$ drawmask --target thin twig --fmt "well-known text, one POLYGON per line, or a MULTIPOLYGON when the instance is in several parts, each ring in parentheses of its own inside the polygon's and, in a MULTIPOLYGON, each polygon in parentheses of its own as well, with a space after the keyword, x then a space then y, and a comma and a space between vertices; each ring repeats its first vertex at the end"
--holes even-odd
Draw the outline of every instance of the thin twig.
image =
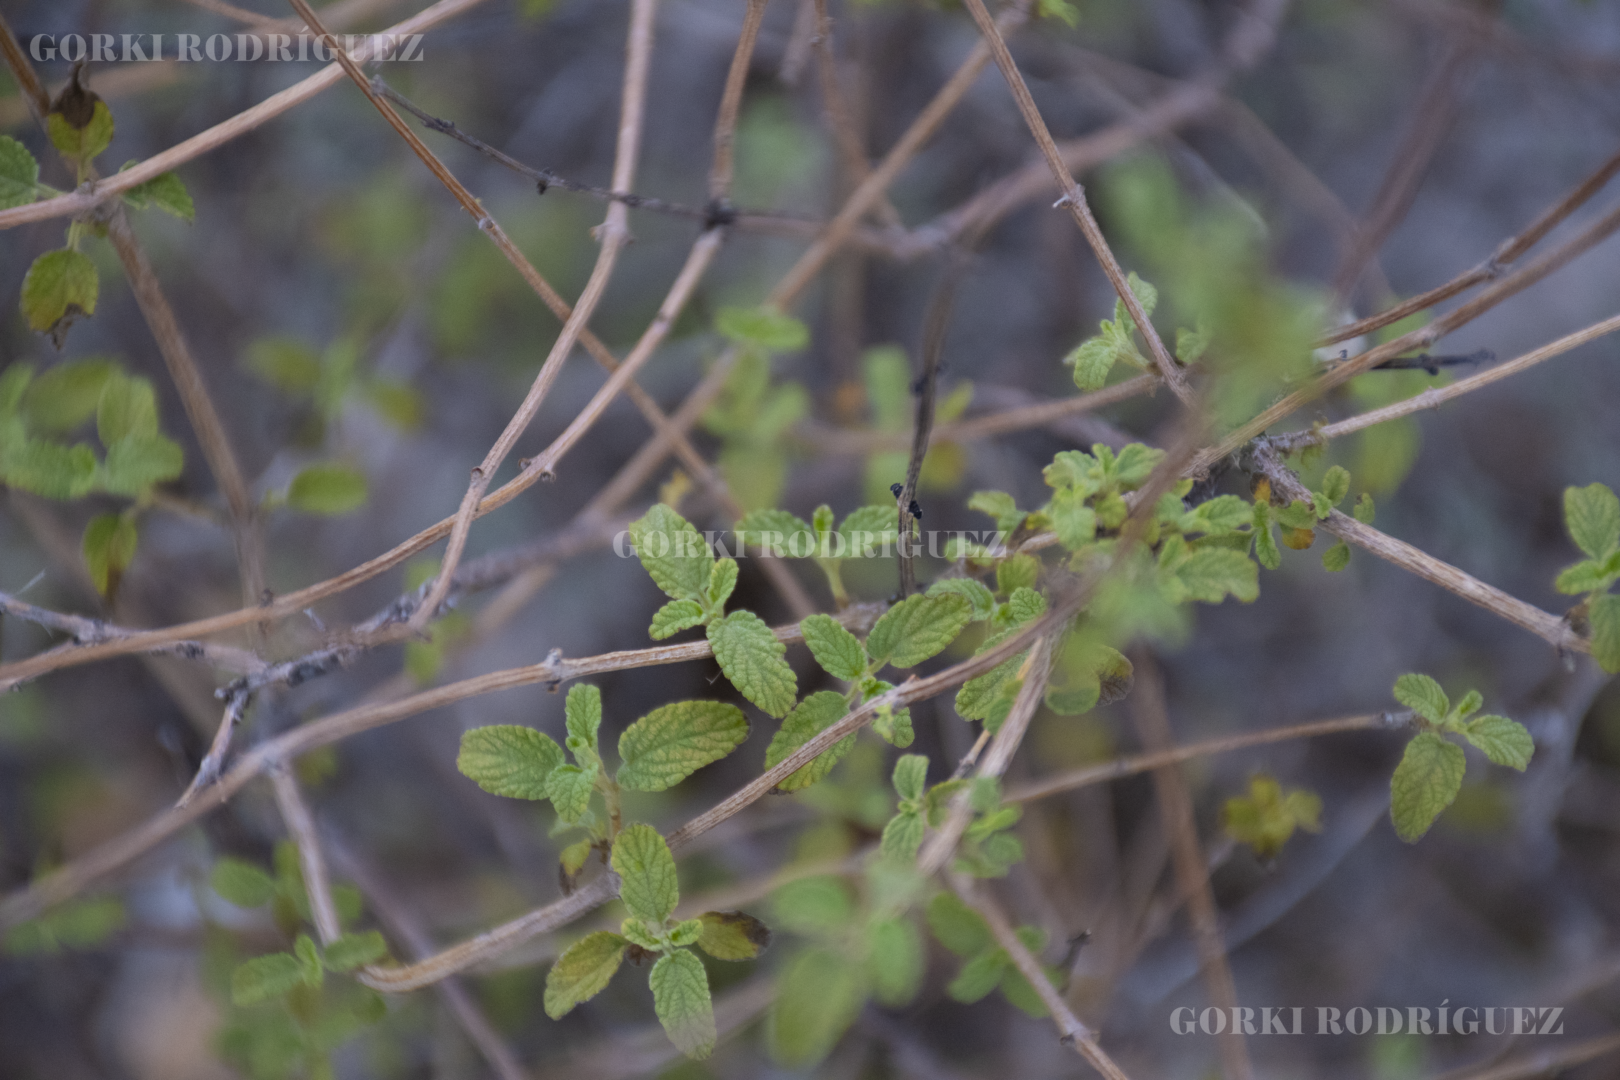
MULTIPOLYGON (((1191 923, 1209 996, 1215 1007, 1234 1017, 1238 999, 1223 940, 1207 862, 1200 846, 1191 794, 1178 764, 1166 763, 1153 772, 1161 818, 1170 834, 1172 860, 1180 890, 1186 895, 1191 923)), ((1174 750, 1161 673, 1151 652, 1143 648, 1134 655, 1135 683, 1128 710, 1148 752, 1164 754, 1174 750)), ((1252 1080, 1254 1073, 1245 1038, 1235 1025, 1217 1035, 1217 1044, 1226 1080, 1252 1080)))
POLYGON ((734 51, 714 126, 712 162, 708 180, 708 194, 712 207, 723 206, 730 193, 734 169, 733 147, 741 100, 750 64, 768 0, 747 0, 747 6, 737 47, 734 51))
POLYGON ((952 874, 949 881, 959 897, 983 917, 997 943, 1007 954, 1049 1011, 1063 1043, 1070 1046, 1107 1080, 1129 1080, 1127 1074, 1101 1049, 1090 1029, 1074 1015, 1067 1002, 1050 983, 1039 961, 1029 951, 1015 933, 1008 919, 985 889, 976 887, 972 880, 962 875, 952 874))
POLYGON ((964 1, 1012 92, 1020 112, 1036 141, 1059 188, 1061 205, 1065 205, 1091 247, 1114 288, 1145 340, 1163 379, 1184 406, 1191 407, 1195 399, 1176 362, 1169 353, 1138 299, 1128 285, 1125 274, 1092 215, 1082 187, 1077 183, 1039 112, 995 22, 981 0, 964 1))
POLYGON ((314 923, 322 943, 328 945, 342 935, 341 924, 332 895, 324 857, 312 816, 302 794, 296 777, 286 763, 277 761, 269 765, 268 770, 282 818, 298 851, 301 871, 314 923))
POLYGON ((214 782, 219 776, 231 745, 233 735, 252 699, 250 693, 239 693, 228 696, 216 734, 192 781, 177 802, 177 806, 184 807, 195 797, 196 793, 214 782))

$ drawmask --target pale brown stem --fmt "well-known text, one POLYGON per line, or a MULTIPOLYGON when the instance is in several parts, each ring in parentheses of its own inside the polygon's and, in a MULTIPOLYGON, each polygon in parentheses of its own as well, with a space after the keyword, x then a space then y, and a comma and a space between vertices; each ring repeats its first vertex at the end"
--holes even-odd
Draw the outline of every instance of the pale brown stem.
POLYGON ((1074 1015, 1067 1002, 1050 983, 1040 963, 1017 936, 1008 919, 985 889, 976 887, 970 878, 952 874, 950 880, 953 889, 961 899, 983 917, 998 945, 1004 949, 1048 1010, 1064 1044, 1069 1045, 1100 1074, 1109 1080, 1129 1080, 1127 1074, 1101 1049, 1089 1028, 1074 1015))
MULTIPOLYGON (((1165 764, 1153 772, 1161 817, 1170 832, 1172 861, 1181 892, 1186 895, 1192 927, 1210 1000, 1230 1016, 1239 1001, 1227 958, 1216 905, 1209 879, 1209 866, 1199 842, 1191 793, 1178 764, 1165 764)), ((1148 752, 1163 754, 1175 749, 1160 672, 1152 654, 1143 648, 1134 654, 1135 684, 1128 711, 1148 752)), ((1234 1025, 1216 1037, 1223 1070, 1228 1080, 1252 1080, 1254 1073, 1246 1042, 1234 1025)))
POLYGON ((212 783, 218 778, 231 745, 234 732, 241 722, 250 700, 249 695, 231 695, 227 702, 214 738, 191 783, 177 802, 177 807, 185 807, 195 796, 197 792, 212 783))
POLYGON ((1012 92, 1021 114, 1037 143, 1058 186, 1061 205, 1065 205, 1091 247, 1119 297, 1146 341, 1161 376, 1185 407, 1192 407, 1196 401, 1176 362, 1166 348, 1137 297, 1129 287, 1125 274, 1090 210, 1082 187, 1077 183, 1039 112, 995 22, 981 0, 964 1, 1012 92))
POLYGON ((748 0, 738 45, 733 55, 716 120, 713 139, 714 153, 708 184, 709 199, 716 202, 725 200, 730 191, 734 170, 734 141, 741 100, 753 52, 768 0, 748 0))
POLYGON ((329 945, 342 935, 341 923, 333 899, 325 861, 312 816, 302 794, 296 777, 285 763, 275 762, 268 769, 280 813, 298 852, 301 871, 314 923, 323 945, 329 945))

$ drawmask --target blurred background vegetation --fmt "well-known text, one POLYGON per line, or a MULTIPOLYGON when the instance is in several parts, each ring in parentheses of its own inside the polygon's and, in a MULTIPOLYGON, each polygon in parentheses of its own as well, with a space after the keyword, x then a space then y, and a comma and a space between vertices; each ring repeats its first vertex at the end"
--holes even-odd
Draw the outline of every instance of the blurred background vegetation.
MULTIPOLYGON (((1399 736, 1359 732, 1196 761, 1188 765, 1241 1001, 1258 1006, 1565 1005, 1567 1040, 1613 1030, 1620 1019, 1620 692, 1521 630, 1366 555, 1330 575, 1314 553, 1287 552, 1255 604, 1200 608, 1191 634, 1162 658, 1180 741, 1386 708, 1396 674, 1423 670, 1529 725, 1539 744, 1530 772, 1480 771, 1421 845, 1399 843, 1385 813, 1399 736), (1261 771, 1321 795, 1323 832, 1291 841, 1274 861, 1222 840, 1219 809, 1261 771)), ((143 213, 136 222, 267 519, 268 587, 280 594, 339 573, 455 510, 468 475, 517 406, 560 326, 347 82, 181 169, 196 220, 143 213), (364 477, 364 501, 282 505, 293 478, 314 465, 364 477)), ((1402 164, 1417 168, 1409 198, 1349 296, 1361 316, 1471 268, 1594 169, 1620 144, 1620 5, 1572 0, 1296 0, 1271 51, 1187 118, 1083 174, 1120 259, 1162 287, 1165 310, 1212 273, 1263 276, 1303 324, 1324 320, 1354 234, 1402 164)), ((243 910, 211 893, 208 874, 222 855, 293 874, 269 789, 256 786, 138 864, 52 936, 12 940, 0 962, 0 1074, 67 1078, 280 1075, 301 1066, 254 1041, 224 988, 234 961, 287 946, 301 900, 243 910)), ((840 429, 909 433, 911 366, 944 254, 923 229, 1032 159, 1031 140, 993 66, 889 192, 911 242, 850 248, 797 308, 811 344, 731 391, 694 436, 745 504, 846 511, 881 497, 906 459, 866 452, 840 429)), ((1560 518, 1564 486, 1620 479, 1620 347, 1611 338, 1450 406, 1347 439, 1327 454, 1379 500, 1379 527, 1546 611, 1565 609, 1552 578, 1576 557, 1560 518)), ((459 733, 492 722, 562 730, 562 697, 537 686, 476 699, 352 739, 299 765, 368 926, 391 904, 440 944, 455 941, 554 898, 557 849, 540 810, 487 797, 454 770, 459 733)), ((1031 803, 1018 830, 1028 854, 1001 894, 1017 920, 1041 928, 1072 1004, 1133 1077, 1213 1075, 1213 1040, 1171 1033, 1172 1008, 1207 1005, 1147 776, 1031 803)), ((0 697, 0 872, 9 891, 174 803, 219 722, 208 671, 156 656, 74 668, 0 697)), ((240 583, 219 496, 111 247, 87 241, 103 282, 95 316, 73 325, 61 352, 0 303, 0 362, 39 368, 99 356, 152 383, 164 432, 185 449, 185 472, 141 509, 136 557, 103 600, 78 553, 87 522, 130 505, 111 494, 58 502, 10 489, 0 496, 0 587, 43 607, 155 627, 240 607, 240 583)), ((489 0, 428 34, 421 62, 377 66, 393 88, 522 161, 586 184, 607 184, 616 135, 628 5, 604 0, 489 0)), ((1113 295, 1094 258, 1042 186, 987 233, 958 292, 941 395, 969 416, 1077 392, 1062 358, 1112 313, 1113 295)), ((575 556, 495 636, 456 650, 477 598, 440 626, 436 647, 384 648, 258 706, 244 744, 349 705, 400 673, 421 682, 643 645, 658 593, 640 570, 599 547, 575 556)), ((1128 122, 1213 67, 1244 6, 1227 0, 1073 0, 1074 16, 1036 18, 1011 41, 1042 113, 1060 141, 1128 122)), ((779 1076, 759 1031, 768 973, 817 932, 785 929, 758 966, 714 968, 718 998, 736 984, 737 1031, 706 1064, 677 1063, 631 979, 556 1024, 539 1011, 550 940, 465 983, 532 1076, 779 1076)), ((1050 1028, 997 997, 966 1007, 944 993, 958 963, 934 943, 920 997, 900 1009, 869 1003, 814 1073, 831 1077, 1056 1077, 1083 1069, 1050 1028)), ((774 0, 752 62, 737 139, 736 205, 824 220, 854 185, 829 129, 799 0, 774 0)), ((824 786, 759 804, 681 859, 684 891, 723 890, 798 862, 823 864, 871 841, 891 810, 885 746, 865 739, 824 786)), ((882 156, 978 37, 954 3, 832 2, 838 75, 865 155, 882 156)), ((715 108, 741 20, 742 0, 666 0, 660 9, 638 193, 702 206, 715 108)), ((1165 446, 1179 414, 1165 392, 1067 422, 936 449, 921 489, 929 527, 986 529, 967 496, 991 488, 1039 505, 1052 454, 1119 434, 1165 446)), ((87 75, 118 123, 106 163, 147 158, 316 71, 305 63, 93 64, 87 75)), ((577 297, 594 258, 602 203, 529 183, 459 144, 423 135, 563 295, 577 297)), ((377 1005, 331 988, 338 1076, 468 1076, 488 1069, 430 991, 377 1005)), ((724 345, 711 326, 721 307, 758 304, 806 241, 739 228, 640 383, 670 411, 724 345)), ((1620 254, 1611 242, 1447 338, 1436 351, 1512 356, 1613 313, 1620 254)), ((558 531, 645 441, 647 424, 621 399, 545 483, 474 528, 470 555, 506 550, 558 531)), ((1251 1039, 1261 1075, 1401 1079, 1488 1060, 1512 1040, 1485 1036, 1251 1039)), ((621 356, 649 321, 699 228, 693 220, 633 211, 634 237, 591 328, 621 356)), ((6 0, 16 34, 235 33, 246 27, 198 0, 6 0)), ((1041 714, 1009 778, 1045 775, 1138 748, 1118 704, 1075 719, 1041 714)), ((298 656, 429 575, 430 559, 348 590, 258 642, 267 656, 298 656)), ((608 737, 658 704, 726 692, 709 662, 602 676, 608 737)), ((668 829, 755 776, 768 737, 759 724, 744 750, 672 792, 631 802, 629 815, 668 829)), ((496 483, 564 427, 605 377, 576 355, 496 483)), ((1302 417, 1346 416, 1451 377, 1372 372, 1302 417)), ((0 297, 15 297, 31 260, 63 242, 60 219, 11 229, 0 242, 0 297)), ((919 752, 954 761, 973 739, 945 696, 914 709, 919 752)), ((44 184, 74 186, 10 84, 0 94, 0 127, 40 158, 44 184)), ((746 564, 736 600, 777 625, 792 615, 746 564)), ((894 566, 846 564, 857 600, 891 595, 894 566)), ((57 638, 7 618, 0 657, 30 657, 57 638)), ((381 0, 351 30, 384 28, 412 6, 381 0)), ((1571 235, 1608 205, 1602 195, 1552 236, 1571 235)), ((69 74, 57 61, 39 69, 54 91, 69 74)), ((1276 394, 1278 371, 1236 410, 1276 394)), ((288 16, 269 0, 242 0, 257 15, 288 16)), ((656 498, 666 465, 630 510, 656 498)), ((730 527, 713 506, 698 528, 730 527)))

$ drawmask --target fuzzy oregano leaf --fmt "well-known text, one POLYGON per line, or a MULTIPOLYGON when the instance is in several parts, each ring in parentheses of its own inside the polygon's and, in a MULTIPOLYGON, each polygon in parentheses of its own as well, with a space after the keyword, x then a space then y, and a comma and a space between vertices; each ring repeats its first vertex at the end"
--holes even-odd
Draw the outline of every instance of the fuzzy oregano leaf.
POLYGON ((1393 695, 1399 702, 1435 724, 1441 723, 1451 710, 1449 699, 1438 683, 1428 675, 1409 673, 1399 676, 1393 688, 1393 695))
POLYGON ((604 931, 598 931, 587 935, 568 948, 556 962, 547 975, 544 996, 544 1010, 551 1019, 560 1019, 581 1002, 593 997, 606 987, 622 961, 629 942, 619 935, 604 931))
POLYGON ((972 619, 972 605, 968 598, 956 593, 943 593, 935 596, 916 594, 891 607, 877 622, 867 639, 867 650, 876 664, 889 663, 901 668, 911 667, 943 651, 972 619))
POLYGON ((369 496, 366 478, 354 469, 334 464, 319 464, 304 469, 293 478, 286 495, 287 504, 295 510, 325 516, 337 516, 349 513, 363 505, 369 496))
POLYGON ((1564 494, 1565 521, 1571 538, 1580 549, 1592 559, 1602 559, 1620 545, 1620 500, 1611 489, 1600 483, 1595 483, 1582 488, 1568 487, 1564 494))
POLYGON ((457 769, 489 793, 510 797, 537 800, 547 798, 547 781, 550 775, 564 760, 563 750, 552 738, 531 728, 514 725, 496 725, 472 729, 463 734, 457 761, 457 769))
POLYGON ((646 514, 629 525, 630 537, 638 558, 658 587, 673 599, 703 601, 706 596, 715 562, 713 551, 702 535, 678 513, 661 502, 650 507, 646 514))
POLYGON ((303 967, 295 956, 284 951, 253 958, 237 966, 232 973, 231 982, 232 1003, 238 1006, 248 1006, 283 996, 306 981, 303 967))
MULTIPOLYGON (((842 695, 832 691, 819 691, 808 696, 791 711, 770 743, 766 753, 765 768, 770 769, 785 760, 817 734, 843 717, 849 706, 842 695)), ((778 783, 778 790, 789 792, 802 789, 823 778, 854 745, 856 737, 852 734, 835 743, 825 751, 778 783)))
POLYGON ((655 1011, 671 1042, 689 1058, 700 1060, 709 1057, 718 1038, 706 972, 701 961, 690 950, 678 949, 663 956, 654 966, 648 980, 654 997, 655 1011))
POLYGON ((617 775, 618 783, 637 791, 662 791, 685 779, 697 770, 730 754, 749 735, 749 724, 741 709, 729 704, 709 701, 688 701, 663 706, 641 718, 624 731, 617 746, 622 763, 617 775))
POLYGON ((703 607, 696 600, 671 600, 665 604, 654 614, 649 630, 649 636, 654 640, 663 640, 683 630, 702 624, 706 617, 703 607))
POLYGON ((815 614, 803 619, 800 625, 805 641, 817 663, 830 674, 845 681, 857 681, 866 673, 867 659, 865 651, 859 639, 829 615, 815 614))
POLYGON ((22 143, 9 136, 0 136, 0 209, 10 209, 36 200, 39 168, 37 161, 22 143))
POLYGON ((1522 772, 1526 769, 1534 752, 1534 743, 1529 731, 1521 724, 1509 718, 1497 715, 1482 715, 1470 721, 1463 732, 1468 741, 1483 752, 1493 763, 1513 768, 1522 772))
POLYGON ((775 636, 768 625, 751 612, 739 610, 708 626, 707 635, 717 661, 730 682, 750 701, 773 717, 783 717, 793 708, 797 693, 796 676, 784 658, 786 647, 775 636))
POLYGON ((804 348, 809 342, 809 331, 804 323, 772 306, 761 306, 754 308, 730 307, 721 309, 716 319, 716 327, 725 336, 743 345, 752 345, 769 352, 793 352, 804 348))
POLYGON ((652 826, 636 823, 622 830, 614 844, 611 857, 612 868, 621 878, 620 896, 632 916, 648 924, 659 925, 671 914, 680 900, 675 862, 663 837, 652 826))
POLYGON ((1391 782, 1391 816, 1398 835, 1406 842, 1413 843, 1426 833, 1438 815, 1454 801, 1461 787, 1466 765, 1465 756, 1461 748, 1431 731, 1424 731, 1415 736, 1408 744, 1391 782))

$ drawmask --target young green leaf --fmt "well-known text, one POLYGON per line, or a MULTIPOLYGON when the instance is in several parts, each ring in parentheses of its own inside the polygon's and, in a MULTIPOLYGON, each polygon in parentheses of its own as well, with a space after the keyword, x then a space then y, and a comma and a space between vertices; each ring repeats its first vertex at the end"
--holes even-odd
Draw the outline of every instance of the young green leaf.
POLYGON ((265 871, 254 865, 241 860, 226 857, 218 860, 210 875, 210 885, 223 899, 239 907, 252 908, 267 904, 277 892, 276 883, 265 871))
POLYGON ((617 775, 618 783, 635 791, 662 791, 676 784, 699 769, 730 754, 749 735, 749 724, 741 709, 721 702, 689 701, 662 706, 633 723, 623 733, 617 746, 622 763, 617 775))
POLYGON ((1175 354, 1177 360, 1184 365, 1191 365, 1197 362, 1207 350, 1214 333, 1200 320, 1196 330, 1190 330, 1184 327, 1178 328, 1176 337, 1175 354))
POLYGON ((707 635, 717 661, 730 682, 750 701, 773 717, 783 717, 793 708, 797 692, 796 676, 784 659, 785 645, 777 639, 767 624, 751 612, 739 610, 708 626, 707 635))
POLYGON ((970 959, 962 968, 955 979, 947 985, 947 993, 953 1000, 968 1004, 981 1000, 998 988, 1011 961, 1005 951, 998 948, 988 950, 970 959))
POLYGON ((1038 583, 1040 563, 1034 556, 1023 553, 1007 557, 998 564, 996 572, 997 588, 1000 593, 1009 597, 1019 587, 1035 589, 1038 583))
POLYGON ((717 1034, 706 972, 701 961, 687 949, 678 949, 663 956, 653 967, 648 980, 654 996, 655 1012, 672 1043, 689 1058, 700 1060, 709 1056, 715 1045, 717 1034))
POLYGON ((1073 379, 1077 388, 1088 393, 1100 390, 1120 355, 1121 348, 1119 339, 1113 335, 1098 335, 1090 338, 1080 344, 1065 357, 1063 363, 1073 366, 1073 379))
POLYGON ((571 764, 558 765, 546 779, 546 795, 552 802, 559 819, 566 824, 576 824, 586 814, 594 788, 598 769, 594 761, 589 768, 571 764))
POLYGON ((563 750, 552 738, 531 728, 513 725, 494 725, 467 730, 461 738, 457 766, 460 772, 476 782, 483 790, 496 795, 534 800, 548 798, 546 784, 550 774, 564 762, 563 750))
POLYGON ((1413 843, 1425 834, 1437 816, 1454 801, 1461 786, 1466 766, 1465 756, 1461 748, 1431 731, 1424 731, 1415 736, 1408 744, 1391 782, 1391 816, 1398 835, 1406 842, 1413 843))
POLYGON ((920 800, 924 792, 929 761, 923 754, 902 755, 897 761, 892 776, 894 788, 901 799, 908 802, 920 800))
POLYGON ((998 529, 1004 536, 1012 533, 1024 523, 1028 515, 1018 509, 1012 495, 998 491, 981 491, 973 494, 967 502, 967 507, 992 517, 996 522, 998 529))
POLYGON ((1399 702, 1435 724, 1441 723, 1449 713, 1451 706, 1448 698, 1438 683, 1427 675, 1414 673, 1400 675, 1394 685, 1393 695, 1399 702))
POLYGON ((554 1020, 559 1019, 580 1003, 593 997, 606 987, 622 962, 628 943, 624 937, 605 931, 599 931, 587 935, 568 948, 553 965, 546 978, 543 1004, 547 1016, 554 1020))
POLYGON ((133 560, 138 542, 138 534, 134 522, 122 514, 101 514, 91 519, 87 525, 82 540, 82 553, 93 584, 101 596, 108 597, 116 590, 123 573, 133 560))
POLYGON ((1588 617, 1591 630, 1590 637, 1592 655, 1605 672, 1612 674, 1620 671, 1620 595, 1608 594, 1592 598, 1588 617))
POLYGON ((804 323, 772 306, 762 306, 754 308, 728 307, 721 309, 716 319, 716 328, 725 336, 740 344, 756 346, 768 352, 786 353, 801 350, 809 343, 809 332, 804 323))
POLYGON ((1322 558, 1322 564, 1325 569, 1332 572, 1342 571, 1348 564, 1350 557, 1350 549, 1345 541, 1341 540, 1324 552, 1322 558))
POLYGON ((139 497, 153 484, 174 479, 180 475, 184 466, 183 451, 179 445, 163 436, 154 434, 130 434, 109 445, 99 475, 99 482, 102 489, 110 493, 139 497))
POLYGON ((812 526, 787 511, 775 509, 750 510, 736 525, 736 531, 743 543, 750 544, 774 556, 807 557, 815 551, 815 533, 812 526))
POLYGON ((1572 595, 1605 591, 1620 577, 1620 551, 1616 551, 1603 561, 1593 560, 1584 560, 1573 565, 1561 572, 1555 581, 1555 587, 1561 594, 1572 595))
POLYGON ((1259 564, 1271 570, 1277 570, 1281 564, 1281 558, 1271 526, 1272 511, 1268 503, 1256 500, 1253 507, 1252 529, 1255 547, 1255 556, 1259 564))
POLYGON ((817 663, 830 674, 845 681, 857 681, 866 673, 867 659, 865 651, 859 639, 830 616, 823 614, 816 614, 803 619, 800 625, 805 641, 817 663))
MULTIPOLYGON (((136 209, 146 209, 149 205, 189 222, 195 219, 195 207, 188 190, 175 172, 170 170, 124 192, 123 199, 136 209)), ((124 168, 132 167, 137 162, 131 161, 124 168)))
POLYGON ((866 648, 876 666, 888 662, 899 668, 911 667, 943 651, 972 619, 972 605, 964 596, 950 593, 933 596, 916 594, 893 606, 878 620, 867 639, 866 648))
POLYGON ((925 966, 923 944, 912 920, 902 915, 873 922, 868 930, 868 951, 867 970, 874 996, 879 1003, 891 1008, 904 1006, 914 1000, 920 988, 925 966))
POLYGON ((991 615, 995 606, 994 595, 983 583, 973 578, 941 578, 933 583, 926 592, 928 596, 937 596, 952 592, 963 596, 969 601, 972 611, 971 617, 973 621, 983 620, 991 615))
POLYGON ((1353 515, 1361 524, 1372 525, 1375 519, 1375 506, 1373 498, 1369 493, 1363 492, 1359 498, 1353 510, 1353 515))
POLYGON ((734 590, 738 576, 738 564, 734 559, 727 558, 716 561, 712 569, 706 595, 710 610, 717 613, 721 611, 734 590))
POLYGON ((1210 547, 1194 551, 1175 571, 1175 577, 1184 591, 1185 599, 1214 604, 1222 602, 1227 595, 1247 604, 1258 598, 1258 568, 1245 554, 1234 550, 1210 547))
POLYGON ((104 380, 97 398, 96 415, 98 436, 103 445, 109 447, 131 436, 156 436, 159 430, 155 393, 150 381, 143 378, 130 378, 114 373, 104 380))
POLYGON ((1243 527, 1252 524, 1253 516, 1251 505, 1235 495, 1221 495, 1202 503, 1181 516, 1177 527, 1184 533, 1202 533, 1212 536, 1223 536, 1239 532, 1243 527))
POLYGON ((916 811, 903 811, 896 815, 886 824, 881 836, 880 850, 884 856, 901 861, 910 862, 915 860, 924 838, 925 826, 921 817, 916 811))
POLYGON ((798 953, 778 976, 777 995, 767 1019, 767 1047, 773 1059, 787 1068, 804 1068, 819 1062, 830 1052, 857 1017, 865 1001, 867 988, 864 971, 840 952, 825 948, 811 948, 798 953))
POLYGON ((1575 544, 1592 559, 1602 559, 1620 545, 1620 500, 1612 490, 1598 482, 1583 488, 1568 487, 1564 494, 1565 521, 1570 535, 1575 544))
POLYGON ((1222 820, 1224 828, 1233 839, 1251 846, 1259 858, 1269 860, 1274 858, 1298 827, 1314 833, 1320 830, 1321 798, 1310 791, 1297 790, 1284 794, 1279 783, 1269 776, 1259 775, 1250 779, 1248 796, 1228 799, 1223 807, 1222 820))
POLYGON ((701 934, 697 942, 699 948, 717 960, 738 961, 754 959, 769 946, 771 939, 770 929, 759 920, 742 911, 708 911, 699 917, 702 924, 701 934))
POLYGON ((21 310, 31 329, 41 332, 57 332, 60 324, 78 314, 94 315, 99 291, 99 278, 94 264, 86 255, 71 249, 62 249, 41 254, 31 265, 24 278, 21 290, 21 310))
POLYGON ((898 535, 898 517, 894 506, 871 505, 856 509, 843 519, 837 530, 844 539, 846 555, 856 557, 868 557, 885 543, 893 543, 898 535))
POLYGON ((346 972, 382 959, 387 955, 387 947, 382 935, 377 930, 360 933, 342 935, 325 947, 323 959, 326 967, 334 972, 346 972))
POLYGON ((1330 507, 1338 505, 1348 494, 1351 480, 1349 472, 1341 466, 1335 465, 1330 468, 1323 477, 1321 492, 1328 500, 1330 507))
POLYGON ((1495 715, 1482 715, 1469 722, 1463 732, 1469 742, 1484 752, 1493 763, 1509 767, 1524 772, 1534 752, 1533 738, 1524 726, 1506 717, 1495 715))
POLYGON ((702 624, 706 618, 703 607, 696 600, 671 600, 666 603, 654 614, 649 630, 649 636, 654 640, 663 640, 683 630, 702 624))
MULTIPOLYGON (((842 695, 832 691, 819 691, 808 696, 791 711, 769 745, 766 753, 765 766, 769 770, 786 759, 817 734, 843 717, 848 710, 848 704, 842 695)), ((778 790, 792 792, 809 786, 824 777, 854 745, 855 738, 852 734, 835 743, 825 751, 778 783, 778 790)))
POLYGON ((1459 702, 1452 707, 1448 718, 1455 720, 1464 720, 1476 713, 1482 708, 1484 700, 1482 695, 1477 689, 1470 689, 1459 702))
POLYGON ((1087 495, 1075 489, 1065 487, 1055 492, 1046 510, 1060 544, 1067 550, 1074 551, 1091 542, 1095 537, 1097 518, 1096 511, 1085 503, 1087 495))
POLYGON ((232 1003, 240 1007, 248 1006, 282 996, 306 981, 303 967, 295 956, 284 951, 252 958, 236 967, 232 973, 231 982, 232 1003))
POLYGON ((1046 598, 1032 588, 1021 586, 1012 591, 1007 602, 1007 609, 1014 625, 1020 626, 1038 618, 1046 613, 1047 603, 1046 598))
POLYGON ((326 516, 336 516, 346 514, 364 505, 368 497, 367 480, 362 474, 345 466, 321 463, 302 470, 294 477, 287 491, 286 500, 289 506, 302 512, 326 516))
POLYGON ((945 891, 935 895, 926 908, 926 920, 935 937, 950 951, 961 957, 972 957, 990 947, 993 941, 991 933, 982 916, 951 892, 945 891))
POLYGON ((840 878, 830 875, 819 875, 791 881, 776 890, 772 897, 772 909, 774 922, 792 932, 807 936, 829 936, 838 934, 847 927, 854 914, 854 905, 848 888, 840 878))
POLYGON ((640 561, 659 588, 672 598, 702 601, 706 596, 715 562, 713 551, 703 536, 672 508, 657 502, 639 519, 629 525, 630 538, 640 561))
POLYGON ((636 824, 623 828, 614 844, 611 856, 612 869, 621 876, 620 896, 632 916, 652 925, 661 925, 679 903, 679 893, 675 862, 664 839, 650 825, 636 824))
POLYGON ((9 136, 0 136, 0 209, 10 209, 36 200, 39 168, 37 161, 22 143, 9 136))
POLYGON ((98 469, 94 454, 88 445, 81 443, 69 447, 53 442, 31 439, 9 450, 0 464, 0 476, 6 484, 49 498, 62 499, 76 499, 90 492, 96 484, 98 469))
MULTIPOLYGON (((57 434, 71 431, 96 414, 104 390, 110 381, 125 380, 118 365, 113 361, 95 358, 86 358, 53 365, 25 384, 21 391, 20 404, 30 431, 39 434, 57 434)), ((19 367, 17 372, 25 374, 27 369, 19 367)), ((152 431, 156 429, 155 408, 152 431)), ((113 440, 103 439, 104 444, 113 440)))
POLYGON ((598 734, 602 720, 602 710, 600 690, 595 685, 581 683, 571 688, 565 700, 565 727, 568 734, 568 749, 574 753, 575 759, 583 764, 582 751, 589 750, 589 757, 597 760, 598 734))

